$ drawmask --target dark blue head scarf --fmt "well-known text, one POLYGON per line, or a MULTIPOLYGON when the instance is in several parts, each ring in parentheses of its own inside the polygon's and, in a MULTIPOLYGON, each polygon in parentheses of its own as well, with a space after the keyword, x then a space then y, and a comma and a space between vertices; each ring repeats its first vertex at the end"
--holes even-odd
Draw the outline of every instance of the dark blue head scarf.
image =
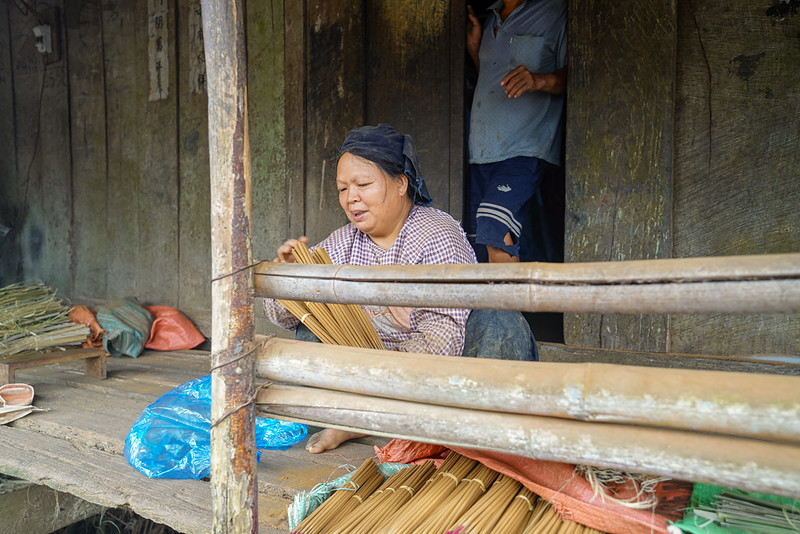
POLYGON ((416 150, 412 138, 408 135, 401 134, 385 123, 377 126, 364 126, 350 130, 338 154, 337 161, 343 154, 348 152, 377 164, 383 171, 392 176, 403 174, 408 178, 409 186, 409 194, 414 204, 425 206, 431 205, 432 201, 420 171, 420 167, 416 150))

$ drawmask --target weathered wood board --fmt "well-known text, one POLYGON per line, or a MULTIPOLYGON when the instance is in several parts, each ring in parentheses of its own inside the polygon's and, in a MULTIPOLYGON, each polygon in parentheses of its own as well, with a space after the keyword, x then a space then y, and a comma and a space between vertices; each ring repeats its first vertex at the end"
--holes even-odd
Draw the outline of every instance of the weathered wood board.
POLYGON ((53 28, 53 54, 41 54, 35 47, 32 19, 20 9, 9 9, 11 48, 13 67, 17 173, 23 188, 24 203, 19 204, 25 217, 21 222, 19 239, 22 255, 22 267, 28 279, 47 280, 57 287, 71 287, 69 246, 70 226, 72 221, 69 144, 64 142, 69 136, 69 120, 66 53, 64 54, 64 29, 63 18, 56 15, 63 10, 62 2, 54 2, 40 9, 39 17, 53 28))
POLYGON ((143 109, 146 105, 146 33, 136 29, 146 21, 146 3, 139 3, 139 9, 129 8, 127 3, 116 0, 102 0, 102 22, 106 102, 108 195, 107 200, 107 216, 104 222, 108 248, 107 257, 106 298, 111 299, 126 296, 137 296, 139 288, 137 260, 140 256, 140 235, 139 204, 142 200, 139 184, 142 174, 143 141, 138 134, 143 109))
POLYGON ((18 244, 14 238, 20 207, 14 207, 14 201, 18 196, 19 183, 17 170, 14 114, 13 69, 10 32, 9 5, 4 3, 0 8, 0 111, 0 145, 6 148, 0 152, 0 227, 0 275, 0 285, 5 285, 5 281, 14 279, 19 259, 18 244))
POLYGON ((177 270, 164 276, 177 281, 177 300, 175 305, 195 322, 205 335, 210 336, 211 279, 210 192, 209 167, 208 157, 209 143, 207 115, 208 100, 205 85, 205 64, 200 0, 179 0, 178 4, 177 39, 178 49, 177 54, 178 84, 176 89, 178 112, 178 138, 177 143, 179 176, 178 180, 177 218, 172 237, 177 240, 177 270))
MULTIPOLYGON (((682 257, 789 252, 800 250, 800 71, 800 49, 796 43, 800 28, 800 14, 791 12, 787 4, 678 0, 679 18, 677 45, 674 176, 672 182, 673 208, 673 256, 682 257), (781 5, 788 10, 781 17, 781 5)), ((752 353, 800 354, 800 316, 796 315, 717 315, 669 317, 669 349, 677 352, 752 353)))
MULTIPOLYGON (((33 413, 8 425, 0 426, 0 445, 5 452, 0 457, 0 472, 73 494, 92 503, 109 507, 128 507, 138 514, 183 532, 208 532, 211 521, 210 484, 206 481, 147 478, 129 465, 123 455, 124 440, 132 424, 145 408, 175 386, 208 373, 210 355, 203 351, 158 352, 146 351, 138 358, 109 358, 107 380, 97 380, 83 375, 80 364, 73 362, 19 370, 19 380, 35 387, 34 405, 49 411, 33 413)), ((386 439, 366 438, 345 445, 330 454, 309 455, 300 443, 286 451, 263 451, 258 468, 260 532, 270 534, 288 531, 286 509, 296 493, 344 473, 340 466, 348 464, 358 466, 364 458, 374 455, 373 445, 386 443, 386 439)))
POLYGON ((72 297, 76 299, 87 298, 101 299, 106 297, 106 256, 109 250, 107 240, 101 239, 99 234, 106 233, 108 182, 106 171, 106 107, 101 26, 101 0, 66 0, 64 7, 67 33, 66 38, 69 67, 70 143, 72 162, 73 214, 70 270, 72 278, 72 297))
MULTIPOLYGON (((565 261, 572 262, 670 258, 671 234, 671 204, 670 187, 673 117, 673 83, 675 59, 676 0, 660 0, 634 6, 624 2, 603 2, 602 9, 594 2, 569 2, 569 73, 567 115, 565 261)), ((572 345, 641 350, 662 351, 666 349, 667 317, 643 315, 568 315, 564 319, 565 343, 572 345)))
POLYGON ((419 1, 390 2, 382 0, 366 3, 366 123, 371 124, 388 123, 401 132, 411 135, 418 151, 422 172, 436 207, 449 212, 457 219, 461 218, 463 171, 463 57, 463 6, 441 0, 426 3, 423 10, 419 1), (453 30, 459 20, 462 34, 453 30))
MULTIPOLYGON (((335 158, 348 130, 363 124, 365 116, 364 106, 365 86, 364 14, 361 4, 340 0, 321 2, 309 2, 306 7, 305 103, 304 115, 305 127, 304 165, 305 233, 315 243, 326 237, 331 231, 347 222, 346 218, 339 205, 335 185, 335 158)), ((299 119, 287 115, 286 121, 299 119)), ((290 209, 300 208, 294 205, 290 209)))

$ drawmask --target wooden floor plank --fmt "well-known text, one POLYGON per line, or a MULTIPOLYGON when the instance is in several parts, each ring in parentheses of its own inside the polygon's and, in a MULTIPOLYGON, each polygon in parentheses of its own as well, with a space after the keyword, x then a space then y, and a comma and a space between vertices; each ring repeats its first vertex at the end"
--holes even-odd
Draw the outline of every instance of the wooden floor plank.
MULTIPOLYGON (((174 387, 208 373, 210 357, 205 351, 162 352, 146 351, 138 358, 107 358, 107 379, 100 380, 85 376, 81 362, 67 362, 18 370, 17 381, 34 385, 34 406, 48 410, 33 413, 8 425, 0 426, 0 472, 75 495, 90 502, 109 507, 128 507, 138 514, 182 532, 207 532, 211 523, 210 484, 206 481, 150 479, 129 465, 123 455, 124 440, 132 424, 145 408, 174 387)), ((364 438, 346 444, 331 452, 311 456, 301 442, 285 451, 262 451, 257 471, 259 491, 259 525, 261 534, 270 534, 288 531, 287 508, 297 493, 308 490, 317 484, 340 476, 374 454, 374 446, 386 443, 386 438, 364 438)))

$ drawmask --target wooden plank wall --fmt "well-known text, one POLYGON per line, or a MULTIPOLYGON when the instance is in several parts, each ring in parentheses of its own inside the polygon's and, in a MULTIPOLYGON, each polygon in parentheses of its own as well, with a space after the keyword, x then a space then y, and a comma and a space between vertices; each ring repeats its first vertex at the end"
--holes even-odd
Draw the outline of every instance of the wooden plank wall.
POLYGON ((4 273, 10 272, 9 280, 15 273, 19 256, 16 247, 12 246, 12 240, 14 236, 14 228, 20 216, 12 200, 19 197, 19 185, 16 168, 16 145, 15 141, 13 79, 12 70, 13 66, 10 33, 10 22, 9 11, 12 7, 6 2, 0 5, 0 143, 5 149, 0 151, 0 280, 4 279, 4 273), (3 266, 11 266, 7 271, 3 266))
MULTIPOLYGON (((655 0, 634 6, 626 2, 569 2, 570 18, 568 27, 569 65, 566 154, 566 218, 565 261, 613 261, 670 258, 671 209, 670 180, 676 17, 675 0, 655 0)), ((667 317, 638 315, 584 315, 566 314, 564 321, 565 343, 573 345, 659 352, 666 348, 667 317)))
MULTIPOLYGON (((582 2, 570 3, 570 79, 568 95, 566 261, 594 261, 793 252, 800 250, 800 104, 800 49, 797 45, 800 18, 786 3, 665 0, 631 6, 617 2, 598 4, 582 2)), ((775 315, 749 316, 722 314, 710 316, 652 316, 572 315, 565 317, 566 344, 610 349, 719 354, 800 354, 800 317, 775 315)))
POLYGON ((400 2, 378 1, 367 3, 366 41, 367 45, 366 92, 366 119, 369 124, 389 123, 401 132, 411 134, 418 150, 422 172, 436 207, 449 212, 457 219, 461 219, 464 166, 464 75, 463 30, 465 23, 465 4, 441 0, 426 3, 426 9, 420 9, 418 0, 400 2))
MULTIPOLYGON (((673 185, 673 256, 678 257, 800 252, 800 96, 800 13, 793 13, 786 2, 740 2, 678 0, 679 18, 677 75, 675 157, 673 185)), ((800 354, 800 316, 761 315, 755 316, 716 315, 695 317, 671 316, 668 342, 672 351, 692 353, 711 347, 719 353, 733 351, 800 354)))
MULTIPOLYGON (((19 279, 46 281, 77 303, 93 304, 133 295, 145 304, 176 305, 207 330, 210 316, 210 240, 206 95, 202 87, 202 36, 197 33, 198 0, 61 0, 38 3, 38 14, 28 13, 25 3, 0 3, 0 143, 8 149, 0 151, 0 226, 18 229, 18 237, 0 235, 0 285, 19 279), (149 11, 165 8, 164 99, 150 100, 149 11), (35 50, 31 28, 41 20, 55 27, 56 50, 45 58, 35 50)), ((567 262, 800 251, 800 132, 799 15, 776 0, 757 5, 741 1, 654 0, 632 8, 624 2, 569 2, 570 75, 567 117, 567 202, 565 252, 567 262)), ((306 234, 316 241, 344 222, 333 189, 333 158, 348 128, 385 121, 415 136, 435 204, 460 218, 463 162, 463 6, 438 1, 366 2, 248 2, 249 107, 254 193, 254 257, 270 259, 284 238, 306 234)), ((631 350, 720 353, 748 351, 799 353, 798 317, 686 316, 566 316, 565 337, 567 344, 631 350)))
MULTIPOLYGON (((301 117, 286 117, 287 121, 303 121, 305 131, 305 144, 303 152, 305 223, 304 233, 315 243, 327 236, 332 230, 348 222, 338 203, 335 182, 335 157, 348 130, 364 122, 364 74, 363 5, 345 0, 320 0, 306 2, 306 54, 304 66, 305 105, 299 109, 301 117)), ((274 244, 273 252, 282 240, 274 244)))
MULTIPOLYGON (((0 225, 21 228, 18 238, 0 240, 0 285, 19 280, 47 282, 74 303, 97 304, 132 295, 142 303, 179 307, 210 335, 210 248, 207 99, 204 83, 203 44, 199 0, 151 0, 142 3, 117 0, 65 0, 38 4, 38 13, 27 11, 22 4, 2 3, 0 11, 0 143, 9 148, 0 154, 0 225), (53 25, 58 45, 53 54, 43 56, 34 49, 32 27, 41 21, 53 25), (150 46, 160 46, 162 98, 151 99, 150 46), (162 10, 158 25, 166 38, 159 45, 149 36, 156 31, 155 10, 162 10)), ((283 1, 249 3, 248 21, 251 49, 251 140, 254 182, 255 257, 267 257, 287 234, 284 129, 283 37, 284 33, 283 1)))

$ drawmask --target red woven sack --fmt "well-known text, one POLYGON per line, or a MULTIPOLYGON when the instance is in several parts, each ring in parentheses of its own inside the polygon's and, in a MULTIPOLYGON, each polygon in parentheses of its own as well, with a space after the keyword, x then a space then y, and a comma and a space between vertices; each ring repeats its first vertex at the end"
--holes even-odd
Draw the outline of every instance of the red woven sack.
POLYGON ((145 345, 146 349, 162 351, 183 350, 192 349, 205 341, 205 337, 183 313, 176 309, 168 306, 147 306, 146 309, 155 317, 148 340, 145 345))

